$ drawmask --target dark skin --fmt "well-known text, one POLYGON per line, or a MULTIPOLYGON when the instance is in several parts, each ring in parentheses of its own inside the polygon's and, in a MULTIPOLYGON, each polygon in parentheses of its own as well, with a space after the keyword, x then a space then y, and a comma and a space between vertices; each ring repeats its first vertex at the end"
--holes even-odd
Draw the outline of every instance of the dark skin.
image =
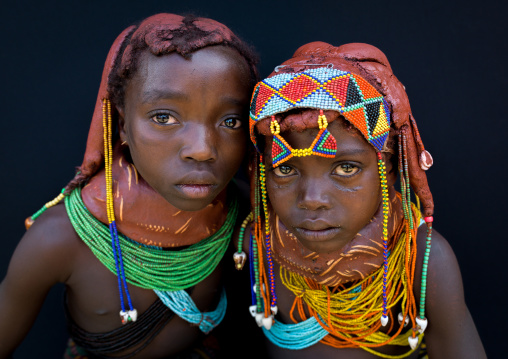
MULTIPOLYGON (((271 163, 271 138, 268 136, 264 156, 267 168, 267 190, 271 205, 283 224, 308 248, 319 253, 340 250, 361 229, 369 222, 379 205, 381 198, 376 152, 357 130, 345 126, 342 119, 329 124, 328 128, 337 141, 337 154, 334 159, 315 156, 293 158, 273 169, 271 163)), ((425 337, 430 358, 487 358, 464 298, 461 275, 454 253, 445 239, 434 229, 427 280, 426 315, 429 322, 425 337)), ((378 358, 362 349, 338 349, 319 343, 303 350, 285 350, 266 340, 270 358, 378 358)), ((276 283, 279 313, 276 318, 285 323, 291 323, 290 310, 296 296, 282 284, 279 273, 279 265, 275 262, 274 271, 276 283)), ((294 148, 307 148, 315 138, 318 129, 308 129, 302 132, 282 133, 282 137, 294 148)), ((414 293, 419 304, 421 273, 426 240, 426 225, 419 228, 417 237, 418 257, 414 293)), ((399 355, 408 351, 409 347, 384 346, 375 350, 386 354, 399 355)), ((387 169, 388 186, 393 186, 397 176, 387 156, 383 154, 387 169)), ((395 319, 400 311, 400 306, 392 312, 395 319)), ((301 322, 301 318, 295 310, 295 319, 301 322)), ((416 352, 407 358, 417 358, 416 352)))
MULTIPOLYGON (((171 203, 182 210, 197 210, 207 206, 232 178, 243 158, 245 147, 245 132, 242 126, 250 99, 249 86, 249 71, 245 60, 233 49, 217 46, 195 51, 188 60, 175 53, 159 57, 144 53, 138 71, 128 85, 126 91, 125 108, 119 108, 121 139, 128 143, 134 164, 147 182, 171 203), (148 101, 142 101, 147 92, 163 96, 150 96, 148 101), (182 190, 177 185, 191 186, 182 190)), ((69 311, 75 322, 82 328, 91 332, 105 332, 120 327, 117 277, 102 264, 76 234, 68 218, 64 205, 60 204, 44 212, 22 238, 11 260, 7 274, 0 287, 0 359, 9 357, 30 329, 50 288, 58 282, 66 285, 69 311)), ((186 349, 202 335, 199 329, 175 315, 149 346, 132 358, 165 358, 186 349)), ((212 274, 194 287, 191 297, 201 311, 215 310, 221 290, 220 265, 212 274)), ((139 313, 143 313, 156 299, 155 292, 129 285, 132 301, 139 313)))

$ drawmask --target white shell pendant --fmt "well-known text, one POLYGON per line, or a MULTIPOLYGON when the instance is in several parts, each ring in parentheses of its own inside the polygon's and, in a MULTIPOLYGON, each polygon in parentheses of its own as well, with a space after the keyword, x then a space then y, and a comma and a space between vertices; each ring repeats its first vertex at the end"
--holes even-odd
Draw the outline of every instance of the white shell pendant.
POLYGON ((277 315, 278 311, 278 307, 276 306, 271 306, 271 311, 273 315, 277 315))
POLYGON ((259 327, 261 327, 263 324, 264 313, 256 313, 255 318, 256 322, 259 327))
POLYGON ((244 269, 243 268, 246 261, 246 255, 243 251, 239 253, 237 252, 234 253, 233 257, 235 264, 235 268, 238 270, 244 269))
POLYGON ((433 159, 430 153, 426 150, 425 150, 421 152, 419 160, 420 167, 425 171, 427 171, 433 164, 433 159))
POLYGON ((135 309, 127 311, 120 310, 120 317, 123 325, 124 325, 131 322, 135 322, 137 319, 137 310, 135 309))
POLYGON ((399 324, 401 324, 404 319, 404 326, 405 328, 409 322, 409 316, 407 316, 406 314, 405 319, 404 318, 404 316, 402 312, 401 311, 398 315, 398 320, 399 324))
POLYGON ((389 319, 388 316, 384 315, 382 315, 380 321, 381 319, 381 322, 382 326, 386 326, 388 322, 389 319))
POLYGON ((270 317, 262 319, 262 323, 264 327, 266 330, 270 330, 272 326, 273 322, 273 316, 270 316, 270 317))
POLYGON ((418 345, 418 337, 414 337, 414 339, 412 336, 408 337, 408 342, 410 347, 414 350, 418 345))
POLYGON ((256 315, 256 309, 257 309, 256 305, 251 305, 249 308, 250 313, 252 317, 255 317, 256 315))
POLYGON ((425 317, 423 318, 418 317, 420 316, 416 316, 416 321, 418 328, 419 333, 423 333, 425 330, 428 324, 428 320, 425 317))

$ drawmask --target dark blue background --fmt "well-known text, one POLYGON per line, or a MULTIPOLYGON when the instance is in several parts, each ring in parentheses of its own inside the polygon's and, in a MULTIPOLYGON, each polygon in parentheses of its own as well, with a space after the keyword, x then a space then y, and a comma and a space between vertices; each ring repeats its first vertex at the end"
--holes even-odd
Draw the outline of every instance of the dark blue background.
MULTIPOLYGON (((0 261, 0 277, 5 274, 10 256, 24 231, 23 221, 59 192, 74 174, 74 167, 81 163, 89 124, 94 107, 104 59, 112 42, 121 31, 134 22, 157 12, 193 13, 223 22, 256 48, 261 58, 260 71, 262 76, 268 75, 275 65, 290 57, 299 46, 307 42, 319 40, 338 45, 351 42, 366 42, 379 47, 388 57, 396 75, 405 84, 425 146, 434 156, 435 166, 427 173, 436 204, 435 226, 449 241, 456 252, 462 271, 467 302, 490 358, 500 358, 505 351, 506 331, 502 323, 506 318, 506 267, 508 260, 506 227, 507 213, 507 144, 508 128, 504 105, 507 98, 507 45, 506 7, 491 1, 463 1, 455 5, 446 1, 290 1, 107 1, 3 1, 0 13, 0 105, 0 170, 2 247, 0 261)), ((16 358, 61 358, 65 340, 61 287, 56 287, 50 294, 33 329, 16 353, 16 358)))

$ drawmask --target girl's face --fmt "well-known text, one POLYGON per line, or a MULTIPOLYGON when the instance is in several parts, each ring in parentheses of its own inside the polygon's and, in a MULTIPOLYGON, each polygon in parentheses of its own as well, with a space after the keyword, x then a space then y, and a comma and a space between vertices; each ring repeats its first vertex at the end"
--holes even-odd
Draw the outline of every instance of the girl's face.
POLYGON ((245 60, 234 50, 223 46, 203 48, 193 53, 186 59, 178 54, 155 56, 148 52, 142 54, 137 71, 126 87, 124 109, 119 109, 120 117, 119 125, 121 141, 126 141, 134 164, 144 180, 170 203, 181 210, 194 211, 206 207, 223 190, 239 168, 244 156, 246 145, 245 125, 248 120, 248 108, 250 97, 250 72, 245 60))
MULTIPOLYGON (((337 141, 337 155, 333 158, 326 158, 313 155, 308 157, 294 157, 275 168, 271 167, 271 138, 268 139, 264 156, 267 162, 267 175, 266 180, 268 196, 274 211, 288 230, 292 232, 305 247, 319 253, 334 251, 343 248, 361 229, 367 225, 378 209, 381 199, 381 192, 376 151, 361 135, 357 130, 346 128, 340 119, 329 123, 328 129, 337 141)), ((308 129, 302 132, 281 133, 282 137, 294 148, 308 148, 320 130, 316 129, 308 129)), ((387 171, 391 171, 391 166, 387 163, 387 171)))

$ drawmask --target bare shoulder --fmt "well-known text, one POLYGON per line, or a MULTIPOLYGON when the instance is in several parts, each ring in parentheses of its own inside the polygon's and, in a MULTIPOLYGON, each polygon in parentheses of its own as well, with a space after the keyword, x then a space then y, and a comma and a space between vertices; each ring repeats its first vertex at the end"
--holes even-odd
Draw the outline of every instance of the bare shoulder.
POLYGON ((461 273, 456 257, 447 240, 436 230, 432 230, 431 241, 427 240, 427 227, 423 225, 418 229, 417 242, 417 265, 415 279, 415 293, 418 304, 422 291, 422 287, 426 288, 425 305, 425 315, 429 321, 425 336, 430 358, 487 358, 477 331, 465 301, 461 273), (430 253, 428 257, 426 281, 422 283, 422 275, 426 248, 430 243, 430 253))
POLYGON ((6 276, 0 284, 0 338, 0 358, 8 357, 20 343, 31 327, 48 292, 53 285, 59 282, 64 282, 72 275, 74 258, 80 250, 81 243, 70 222, 63 204, 59 204, 43 213, 21 239, 11 259, 6 276))
POLYGON ((51 208, 46 211, 35 221, 30 229, 24 235, 18 245, 14 253, 10 263, 7 277, 8 279, 11 271, 15 271, 18 281, 20 273, 27 272, 41 280, 43 277, 52 282, 65 282, 69 275, 71 274, 74 257, 83 245, 73 228, 68 217, 64 204, 62 203, 51 208))

